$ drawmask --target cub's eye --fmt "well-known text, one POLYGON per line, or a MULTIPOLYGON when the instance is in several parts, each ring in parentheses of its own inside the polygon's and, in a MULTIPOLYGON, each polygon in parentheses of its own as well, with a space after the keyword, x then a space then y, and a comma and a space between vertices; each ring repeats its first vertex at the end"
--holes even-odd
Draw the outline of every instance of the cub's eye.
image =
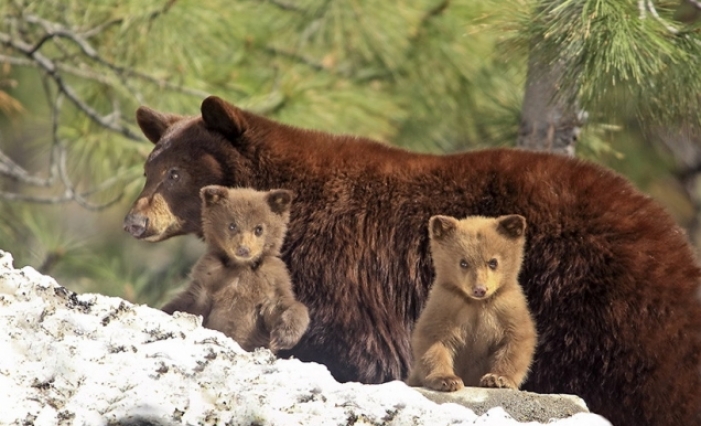
POLYGON ((466 260, 462 259, 460 262, 460 267, 464 269, 467 269, 469 266, 468 262, 466 260))
POLYGON ((231 222, 228 226, 229 231, 234 232, 238 229, 237 228, 236 224, 232 223, 231 222))
POLYGON ((175 181, 179 180, 180 178, 180 173, 175 169, 171 169, 169 172, 169 179, 175 181))
POLYGON ((498 264, 498 263, 497 259, 494 258, 490 260, 489 259, 488 264, 489 268, 493 269, 493 270, 497 268, 498 264))
POLYGON ((263 227, 260 225, 259 225, 255 227, 254 232, 257 237, 261 236, 263 232, 263 227))

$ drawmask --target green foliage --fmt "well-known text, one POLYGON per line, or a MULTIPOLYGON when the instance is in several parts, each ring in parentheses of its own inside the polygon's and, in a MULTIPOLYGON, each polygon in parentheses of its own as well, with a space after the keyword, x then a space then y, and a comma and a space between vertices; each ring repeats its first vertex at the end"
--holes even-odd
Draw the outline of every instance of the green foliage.
POLYGON ((620 104, 634 104, 635 111, 643 121, 670 124, 680 120, 701 123, 701 33, 699 23, 684 24, 674 20, 674 13, 679 5, 678 1, 640 1, 580 0, 542 1, 529 4, 531 13, 522 16, 519 36, 550 62, 562 61, 567 71, 562 85, 579 87, 577 95, 581 104, 586 110, 595 112, 599 118, 616 114, 618 119, 626 119, 621 113, 620 104))
MULTIPOLYGON (((416 150, 438 152, 490 146, 513 146, 516 139, 528 56, 532 48, 550 61, 565 60, 569 71, 563 84, 576 84, 582 104, 593 117, 579 144, 583 156, 615 162, 629 157, 612 142, 627 129, 611 133, 610 112, 618 112, 620 124, 635 114, 672 119, 684 115, 698 119, 701 49, 693 11, 684 11, 685 23, 674 21, 675 3, 655 1, 660 20, 648 13, 642 20, 636 2, 592 0, 531 1, 525 0, 393 0, 197 0, 98 0, 10 0, 0 3, 0 150, 37 177, 49 177, 58 167, 56 152, 65 152, 65 178, 83 198, 62 204, 21 204, 14 201, 0 202, 0 248, 12 251, 19 266, 31 264, 55 275, 61 282, 81 291, 98 291, 156 305, 168 289, 181 285, 202 248, 189 237, 154 245, 136 241, 121 231, 121 219, 142 186, 142 163, 151 148, 135 125, 134 112, 139 105, 182 114, 197 114, 201 100, 210 93, 289 124, 334 132, 363 135, 416 150), (76 203, 92 208, 115 200, 119 202, 99 212, 88 211, 76 203), (57 67, 55 73, 37 63, 37 54, 57 67), (680 30, 674 34, 662 22, 680 30)), ((57 199, 69 192, 59 172, 50 187, 36 186, 0 177, 0 192, 57 199)))

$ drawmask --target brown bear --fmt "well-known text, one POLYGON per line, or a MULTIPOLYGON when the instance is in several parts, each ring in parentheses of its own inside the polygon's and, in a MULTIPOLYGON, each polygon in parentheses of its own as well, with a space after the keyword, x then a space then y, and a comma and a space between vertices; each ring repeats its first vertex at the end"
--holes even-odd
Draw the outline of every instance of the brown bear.
POLYGON ((295 298, 287 267, 279 256, 288 223, 292 193, 286 190, 276 190, 261 192, 250 189, 232 189, 212 184, 201 189, 202 207, 202 231, 208 249, 192 269, 190 286, 161 309, 171 315, 175 310, 203 316, 203 326, 222 332, 236 341, 243 349, 250 351, 259 347, 264 347, 276 352, 280 349, 290 349, 298 342, 307 328, 309 321, 307 308, 295 298))
POLYGON ((429 224, 430 251, 436 276, 425 307, 419 317, 412 335, 413 364, 407 383, 412 386, 423 386, 434 390, 453 392, 465 386, 479 386, 517 389, 526 378, 536 346, 537 334, 524 294, 518 282, 525 242, 526 219, 519 215, 507 215, 494 218, 471 216, 461 220, 451 217, 439 215, 431 217, 429 224))
POLYGON ((591 409, 618 424, 699 424, 701 401, 701 304, 698 297, 701 269, 685 234, 660 205, 634 188, 625 178, 591 162, 551 154, 510 149, 494 149, 445 155, 415 153, 364 138, 300 129, 239 109, 217 97, 206 97, 201 106, 201 116, 178 116, 140 107, 135 115, 143 133, 156 145, 144 164, 146 184, 125 219, 124 228, 135 237, 154 242, 190 232, 201 236, 199 188, 212 184, 260 189, 285 188, 295 192, 295 203, 282 252, 299 300, 308 307, 311 319, 307 333, 293 349, 279 354, 325 364, 338 380, 374 383, 406 378, 411 361, 410 332, 425 303, 432 278, 427 226, 429 217, 440 214, 456 217, 520 214, 528 221, 527 243, 520 280, 539 331, 539 343, 529 375, 521 389, 535 392, 576 394, 584 398, 591 409))

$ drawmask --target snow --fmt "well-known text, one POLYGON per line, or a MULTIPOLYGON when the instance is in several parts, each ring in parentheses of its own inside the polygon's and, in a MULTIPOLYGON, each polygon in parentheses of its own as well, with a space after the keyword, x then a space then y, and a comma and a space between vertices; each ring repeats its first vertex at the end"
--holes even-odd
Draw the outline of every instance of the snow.
MULTIPOLYGON (((11 254, 0 251, 0 372, 0 425, 56 425, 163 424, 211 425, 220 424, 301 425, 516 425, 541 423, 518 423, 499 406, 480 416, 460 405, 450 403, 440 405, 427 400, 415 390, 400 382, 372 385, 336 382, 322 365, 291 360, 277 360, 267 349, 246 353, 237 343, 218 332, 201 327, 201 318, 183 314, 169 316, 156 309, 131 304, 121 299, 93 294, 77 295, 29 267, 13 269, 11 254)), ((601 417, 587 412, 550 423, 559 426, 610 425, 601 417)))

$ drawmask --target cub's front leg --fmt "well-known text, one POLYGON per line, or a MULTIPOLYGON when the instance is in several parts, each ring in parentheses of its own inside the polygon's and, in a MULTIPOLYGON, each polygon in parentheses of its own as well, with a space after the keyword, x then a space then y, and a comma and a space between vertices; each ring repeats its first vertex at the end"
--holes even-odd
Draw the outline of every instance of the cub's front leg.
POLYGON ((408 383, 411 385, 420 385, 436 391, 453 392, 463 388, 464 386, 463 380, 454 373, 454 363, 452 351, 441 342, 434 342, 417 361, 420 365, 416 366, 408 383))
POLYGON ((189 287, 177 295, 169 302, 164 305, 161 310, 171 315, 176 311, 189 313, 195 315, 201 315, 206 320, 210 310, 211 310, 211 300, 198 283, 192 282, 189 287))
POLYGON ((286 306, 282 306, 277 310, 279 315, 276 321, 274 321, 272 326, 270 347, 271 351, 276 352, 280 350, 289 349, 296 345, 306 331, 310 321, 307 307, 303 304, 297 301, 292 301, 286 306))
POLYGON ((503 344, 492 356, 490 371, 481 378, 479 386, 488 387, 518 389, 525 380, 529 371, 537 343, 537 334, 534 322, 525 307, 526 303, 524 299, 520 307, 515 307, 511 310, 513 317, 512 323, 504 328, 511 331, 506 334, 503 344))

